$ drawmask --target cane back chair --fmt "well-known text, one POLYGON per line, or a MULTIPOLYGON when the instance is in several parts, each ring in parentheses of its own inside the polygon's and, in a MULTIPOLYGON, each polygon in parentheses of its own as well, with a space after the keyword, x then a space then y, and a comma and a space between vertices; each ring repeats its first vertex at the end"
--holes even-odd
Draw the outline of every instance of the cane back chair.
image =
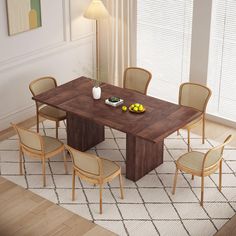
POLYGON ((222 166, 223 152, 225 145, 227 145, 232 139, 232 135, 229 135, 225 140, 223 144, 217 146, 211 149, 206 153, 204 153, 196 151, 192 151, 187 153, 180 156, 176 162, 176 171, 174 179, 173 189, 172 194, 175 194, 175 192, 177 180, 178 171, 180 170, 189 174, 192 174, 192 176, 197 176, 201 177, 201 196, 200 205, 203 206, 204 190, 204 177, 210 175, 214 173, 219 169, 219 188, 218 186, 219 191, 221 191, 222 185, 222 166))
POLYGON ((184 83, 180 85, 179 94, 179 105, 190 107, 194 108, 202 113, 200 117, 191 122, 184 127, 183 128, 183 129, 187 129, 188 145, 188 151, 190 151, 190 130, 195 127, 199 125, 202 121, 202 143, 206 142, 205 141, 205 113, 207 105, 211 95, 211 90, 207 87, 199 84, 193 83, 184 83))
POLYGON ((72 199, 74 202, 75 196, 75 177, 76 175, 80 177, 81 179, 93 184, 98 185, 99 185, 100 199, 100 214, 102 214, 102 194, 104 182, 105 183, 109 182, 119 175, 121 199, 122 198, 123 199, 124 198, 123 193, 121 170, 120 166, 116 163, 107 159, 98 157, 98 156, 91 154, 83 152, 78 151, 67 145, 65 145, 67 150, 68 150, 72 158, 73 163, 73 167, 72 190, 72 199))
POLYGON ((124 88, 126 88, 131 89, 146 95, 148 86, 152 77, 152 74, 148 71, 142 68, 136 67, 128 67, 124 72, 124 79, 123 77, 124 88))
MULTIPOLYGON (((56 138, 58 138, 58 132, 59 122, 65 119, 66 119, 66 112, 63 111, 59 109, 46 105, 36 101, 36 106, 37 126, 37 132, 39 132, 39 116, 40 116, 46 119, 51 120, 56 122, 56 138)), ((42 77, 31 82, 29 86, 29 88, 33 96, 40 94, 49 90, 57 87, 57 83, 55 79, 51 77, 42 77)))
POLYGON ((65 152, 65 148, 63 143, 57 139, 52 137, 46 136, 42 136, 36 132, 31 131, 20 127, 14 124, 12 124, 19 138, 19 154, 20 160, 19 164, 20 172, 21 176, 23 173, 23 156, 24 154, 32 158, 36 159, 40 159, 42 161, 42 165, 43 185, 45 188, 46 184, 46 167, 45 169, 46 161, 49 159, 60 153, 63 153, 65 172, 67 175, 67 166, 65 152))

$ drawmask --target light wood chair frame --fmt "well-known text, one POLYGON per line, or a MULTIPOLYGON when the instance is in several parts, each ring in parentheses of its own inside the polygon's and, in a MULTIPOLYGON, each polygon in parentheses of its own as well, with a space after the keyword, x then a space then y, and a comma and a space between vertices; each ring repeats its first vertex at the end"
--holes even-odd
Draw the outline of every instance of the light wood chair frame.
POLYGON ((204 177, 207 176, 208 176, 214 173, 219 169, 219 184, 218 188, 221 193, 222 187, 222 165, 224 146, 226 145, 234 138, 232 137, 234 136, 230 135, 225 139, 224 143, 213 148, 212 148, 205 154, 202 162, 202 166, 201 171, 196 171, 190 168, 184 166, 179 163, 179 160, 181 157, 175 162, 176 166, 173 188, 172 192, 173 196, 175 193, 177 181, 178 171, 183 171, 189 174, 192 174, 192 179, 193 181, 193 176, 197 176, 201 177, 201 196, 200 205, 203 206, 204 190, 204 177), (219 149, 222 148, 221 153, 221 155, 218 161, 210 166, 206 168, 205 165, 209 153, 213 150, 219 149))
MULTIPOLYGON (((46 106, 45 105, 39 102, 35 101, 36 107, 36 111, 37 127, 37 131, 39 134, 39 116, 43 117, 44 118, 53 121, 57 122, 56 123, 56 138, 58 138, 58 134, 59 122, 65 119, 66 118, 60 119, 56 119, 53 117, 47 115, 40 112, 40 108, 44 106, 46 106)), ((42 80, 47 79, 51 79, 54 83, 55 87, 57 87, 57 83, 56 79, 50 76, 45 76, 47 77, 42 77, 34 80, 29 84, 29 88, 33 96, 37 96, 36 95, 33 90, 32 86, 36 83, 42 80)))
MULTIPOLYGON (((188 150, 189 153, 190 149, 190 133, 191 129, 199 125, 200 122, 202 122, 202 144, 206 143, 205 142, 205 122, 206 124, 205 114, 207 105, 212 93, 212 91, 207 87, 203 85, 195 83, 188 82, 180 85, 179 92, 179 105, 181 105, 182 95, 182 90, 184 86, 189 85, 195 85, 203 88, 207 90, 208 90, 208 95, 206 99, 204 104, 203 111, 201 110, 198 111, 202 112, 201 116, 195 120, 195 122, 190 125, 186 125, 186 126, 182 128, 187 130, 188 150)), ((177 132, 178 136, 179 134, 179 129, 177 132)))
POLYGON ((46 160, 50 159, 51 158, 60 153, 63 153, 63 157, 64 163, 65 173, 68 174, 67 163, 66 158, 65 147, 63 143, 62 144, 61 146, 51 152, 45 153, 45 147, 43 139, 41 135, 37 133, 27 129, 21 127, 19 128, 28 132, 33 133, 39 138, 41 147, 41 150, 36 150, 29 147, 25 145, 21 142, 20 136, 18 130, 18 126, 14 124, 11 123, 11 124, 15 130, 19 137, 19 160, 20 158, 19 165, 20 175, 23 175, 23 168, 24 170, 24 174, 25 172, 23 160, 23 155, 25 154, 34 159, 41 159, 42 163, 43 187, 44 186, 45 188, 46 184, 46 169, 45 164, 46 166, 46 160))
POLYGON ((76 200, 75 199, 75 176, 79 176, 79 178, 95 185, 99 185, 99 211, 101 215, 102 213, 102 199, 103 187, 104 183, 107 183, 111 181, 116 177, 119 176, 120 190, 121 199, 124 199, 123 184, 120 166, 117 163, 104 158, 102 158, 92 154, 90 154, 86 153, 97 160, 99 168, 99 174, 95 177, 97 178, 92 177, 92 175, 96 175, 90 173, 82 170, 77 166, 75 165, 74 161, 73 154, 71 151, 71 149, 78 152, 78 150, 74 149, 71 147, 67 145, 65 145, 66 148, 69 152, 72 159, 73 165, 72 184, 72 201, 76 200), (107 160, 116 164, 119 169, 110 175, 106 177, 103 176, 103 168, 102 159, 103 159, 107 160))
MULTIPOLYGON (((123 83, 123 87, 126 88, 127 78, 127 74, 128 70, 132 69, 136 69, 147 73, 149 76, 147 82, 145 86, 145 92, 141 94, 147 95, 145 94, 147 94, 147 90, 150 82, 152 78, 152 74, 147 70, 139 67, 127 67, 124 72, 123 83)), ((137 92, 140 92, 138 91, 134 90, 137 92)))

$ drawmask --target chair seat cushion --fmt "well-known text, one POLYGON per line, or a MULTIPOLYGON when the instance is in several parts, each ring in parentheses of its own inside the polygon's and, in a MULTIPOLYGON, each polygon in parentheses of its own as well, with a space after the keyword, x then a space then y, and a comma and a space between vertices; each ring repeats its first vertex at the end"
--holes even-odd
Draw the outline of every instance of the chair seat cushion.
POLYGON ((66 112, 56 108, 49 106, 45 106, 43 107, 39 110, 39 114, 48 119, 53 118, 55 120, 64 120, 66 117, 66 112))
POLYGON ((114 162, 112 161, 110 161, 106 159, 101 158, 103 167, 103 175, 105 178, 110 176, 114 173, 120 169, 120 166, 114 162))
POLYGON ((61 141, 55 138, 47 136, 42 136, 43 142, 44 142, 45 152, 47 154, 56 150, 64 145, 61 141))
POLYGON ((201 152, 193 151, 188 153, 187 153, 183 155, 177 160, 177 164, 179 168, 183 167, 188 169, 193 170, 197 172, 201 172, 202 171, 202 167, 203 161, 205 154, 201 152))

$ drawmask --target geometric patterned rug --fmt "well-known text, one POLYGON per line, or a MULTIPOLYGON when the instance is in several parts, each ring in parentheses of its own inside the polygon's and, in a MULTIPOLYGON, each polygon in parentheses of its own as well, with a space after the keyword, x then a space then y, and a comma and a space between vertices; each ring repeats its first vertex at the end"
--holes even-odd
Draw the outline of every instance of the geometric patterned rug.
MULTIPOLYGON (((105 132, 106 140, 89 151, 117 162, 122 168, 125 200, 120 199, 118 178, 105 186, 103 194, 103 214, 99 215, 99 193, 97 188, 76 178, 76 200, 71 202, 71 188, 72 182, 71 169, 71 161, 68 157, 69 174, 65 176, 62 155, 50 159, 46 166, 47 184, 46 188, 42 187, 41 165, 39 161, 24 156, 24 164, 26 172, 25 176, 19 175, 19 163, 18 142, 17 135, 0 142, 0 172, 1 176, 49 200, 119 235, 143 235, 150 236, 155 235, 178 236, 193 235, 210 236, 215 234, 236 212, 236 148, 227 146, 224 153, 222 187, 222 194, 218 190, 218 172, 205 179, 205 185, 204 208, 199 205, 201 179, 197 177, 192 181, 190 175, 182 173, 178 175, 178 181, 175 195, 171 194, 175 169, 174 161, 182 154, 187 151, 186 132, 181 129, 179 137, 175 133, 165 139, 164 163, 135 183, 125 178, 125 167, 126 137, 124 133, 106 127, 105 132)), ((217 143, 208 139, 203 145, 199 136, 191 133, 191 146, 193 150, 206 151, 217 143)), ((40 133, 55 137, 54 122, 45 121, 44 125, 40 124, 40 133)), ((59 138, 66 143, 66 131, 62 121, 59 130, 59 138)))

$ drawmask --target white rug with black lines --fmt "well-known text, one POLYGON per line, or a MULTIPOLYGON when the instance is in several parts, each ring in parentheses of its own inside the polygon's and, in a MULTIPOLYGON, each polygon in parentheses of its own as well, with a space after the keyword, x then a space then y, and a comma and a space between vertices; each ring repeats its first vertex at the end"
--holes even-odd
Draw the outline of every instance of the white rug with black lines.
MULTIPOLYGON (((105 186, 103 194, 103 214, 99 214, 99 195, 98 188, 76 178, 76 201, 71 201, 72 165, 70 158, 68 158, 69 175, 65 175, 62 155, 50 159, 46 166, 47 182, 46 188, 42 187, 41 163, 37 160, 24 156, 24 163, 26 175, 19 175, 18 137, 14 136, 0 143, 1 176, 59 205, 119 235, 142 235, 181 236, 194 235, 209 236, 214 235, 236 213, 236 147, 227 146, 224 153, 222 185, 222 192, 218 192, 218 172, 205 179, 205 185, 204 208, 199 205, 201 180, 198 176, 192 181, 190 175, 182 173, 178 174, 178 181, 175 195, 171 194, 175 170, 174 162, 179 156, 187 151, 186 132, 182 129, 179 136, 175 133, 165 139, 164 163, 135 183, 125 178, 126 135, 116 130, 105 128, 106 140, 89 151, 99 156, 103 156, 120 164, 122 169, 125 199, 120 199, 119 182, 117 178, 105 186)), ((217 143, 207 138, 205 144, 201 144, 201 137, 191 133, 191 149, 205 152, 217 143)), ((55 137, 55 123, 45 120, 44 125, 40 124, 40 133, 55 137)), ((66 131, 62 121, 59 130, 59 138, 66 143, 66 131)))

